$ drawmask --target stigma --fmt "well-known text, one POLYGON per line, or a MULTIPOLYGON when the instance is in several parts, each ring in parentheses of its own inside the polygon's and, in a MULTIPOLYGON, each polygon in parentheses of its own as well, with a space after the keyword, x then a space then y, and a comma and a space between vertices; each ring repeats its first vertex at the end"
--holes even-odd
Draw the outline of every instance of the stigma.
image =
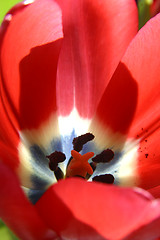
POLYGON ((68 166, 66 174, 66 177, 74 177, 78 176, 84 178, 86 178, 87 174, 91 175, 93 174, 93 170, 91 166, 88 162, 89 159, 94 156, 94 154, 93 152, 89 152, 83 155, 82 155, 78 152, 74 150, 72 150, 71 153, 72 157, 73 157, 68 166))

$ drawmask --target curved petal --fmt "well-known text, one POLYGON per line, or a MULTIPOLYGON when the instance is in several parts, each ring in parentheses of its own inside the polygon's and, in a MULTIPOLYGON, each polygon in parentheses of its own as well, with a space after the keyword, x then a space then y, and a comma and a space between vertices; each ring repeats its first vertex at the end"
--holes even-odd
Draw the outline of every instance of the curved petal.
POLYGON ((2 98, 2 94, 0 93, 0 135, 0 157, 3 162, 13 169, 17 168, 19 164, 18 153, 17 148, 19 141, 19 136, 17 131, 15 128, 14 124, 9 117, 4 106, 2 98))
POLYGON ((160 165, 159 161, 160 157, 159 144, 160 128, 153 133, 152 134, 141 141, 139 149, 138 166, 139 181, 138 185, 143 188, 149 191, 156 197, 160 197, 160 193, 158 189, 160 185, 160 165), (151 189, 154 188, 154 191, 151 189))
POLYGON ((117 65, 129 43, 137 32, 137 9, 135 1, 126 1, 122 0, 118 1, 88 0, 67 0, 56 0, 62 9, 64 35, 64 39, 60 56, 58 67, 58 79, 57 86, 58 106, 59 114, 64 116, 69 114, 73 107, 77 107, 79 114, 83 117, 88 118, 92 117, 98 102, 117 65))
POLYGON ((160 18, 160 14, 153 18, 141 29, 128 48, 122 61, 130 72, 133 78, 137 82, 138 88, 138 96, 136 110, 132 124, 129 133, 129 137, 133 137, 136 138, 138 133, 140 138, 145 135, 145 130, 153 129, 155 125, 157 125, 160 118, 160 90, 159 86, 160 82, 159 54, 160 54, 159 40, 158 40, 160 32, 160 28, 159 24, 160 18))
POLYGON ((31 4, 24 6, 25 2, 18 5, 19 6, 14 8, 6 15, 3 25, 2 23, 1 38, 1 65, 2 87, 3 100, 7 111, 18 128, 22 129, 26 128, 30 129, 39 127, 56 109, 56 83, 57 65, 61 43, 62 36, 63 38, 61 16, 61 10, 55 1, 47 0, 37 0, 31 4))
POLYGON ((114 132, 127 133, 129 129, 129 137, 137 138, 137 134, 141 134, 141 129, 148 129, 149 125, 157 124, 159 117, 160 94, 159 91, 160 73, 158 57, 160 53, 159 42, 159 36, 160 30, 159 23, 160 15, 157 15, 154 19, 150 20, 138 33, 128 48, 112 79, 105 92, 100 103, 96 114, 98 119, 102 121, 105 125, 110 127, 114 132))
POLYGON ((13 170, 16 170, 19 165, 19 161, 17 148, 15 146, 12 148, 4 143, 3 141, 0 141, 0 157, 1 161, 5 164, 10 168, 13 170))
POLYGON ((57 231, 62 238, 77 239, 85 239, 86 235, 88 239, 97 239, 98 234, 103 239, 121 239, 125 237, 133 231, 145 225, 149 224, 160 216, 160 202, 152 200, 149 194, 132 190, 134 189, 121 188, 114 186, 92 183, 88 183, 83 180, 77 179, 68 179, 62 181, 48 189, 38 202, 35 205, 40 215, 49 227, 57 231))
MULTIPOLYGON (((54 145, 53 141, 53 136, 58 135, 56 109, 56 85, 57 65, 59 54, 61 47, 61 38, 63 37, 62 28, 62 22, 61 11, 58 5, 55 1, 47 0, 38 0, 30 4, 25 1, 15 6, 6 16, 0 30, 0 37, 1 45, 0 54, 1 80, 0 84, 1 92, 1 101, 2 107, 0 111, 2 117, 0 121, 1 125, 0 129, 0 133, 3 134, 2 141, 5 140, 7 145, 11 145, 16 151, 16 159, 20 164, 15 163, 16 171, 21 181, 21 185, 26 187, 37 188, 45 186, 53 181, 52 176, 47 177, 52 174, 48 167, 48 162, 45 157, 46 151, 50 151, 50 145, 54 145), (45 176, 44 183, 42 176, 45 176), (47 170, 47 174, 43 173, 47 170), (10 143, 12 140, 12 145, 10 143)), ((14 164, 8 160, 6 163, 13 167, 14 164)), ((4 162, 6 158, 2 154, 4 151, 0 154, 4 162)))
POLYGON ((137 103, 138 89, 136 81, 134 79, 127 68, 124 64, 120 63, 118 67, 110 81, 102 97, 97 109, 95 119, 94 118, 93 123, 94 125, 94 121, 98 121, 98 124, 102 125, 106 128, 110 128, 113 132, 117 132, 124 135, 127 133, 131 123, 133 119, 136 108, 137 103))
MULTIPOLYGON (((2 96, 2 92, 0 91, 0 123, 0 140, 7 144, 8 145, 13 146, 17 146, 17 145, 19 138, 17 130, 15 128, 14 124, 11 120, 7 113, 6 109, 5 109, 3 100, 2 96)), ((1 83, 1 79, 0 77, 0 81, 1 83)))
MULTIPOLYGON (((127 160, 128 164, 126 170, 128 176, 133 174, 134 182, 133 184, 148 189, 158 186, 160 182, 159 175, 159 158, 160 154, 158 145, 159 141, 158 139, 160 123, 160 76, 159 59, 160 51, 159 42, 160 28, 159 24, 160 18, 159 14, 148 22, 138 33, 129 46, 125 54, 115 72, 102 98, 97 110, 96 115, 91 125, 91 129, 96 136, 100 145, 114 148, 120 146, 121 153, 132 152, 136 147, 134 157, 129 154, 127 160), (125 150, 123 145, 126 137, 128 137, 125 150), (133 159, 132 164, 130 164, 131 156, 133 159)), ((128 182, 128 179, 124 181, 128 182)))
POLYGON ((0 178, 0 216, 3 220, 14 232, 20 239, 26 240, 30 239, 34 240, 41 239, 39 240, 46 239, 44 240, 51 239, 55 239, 56 234, 53 231, 46 227, 42 220, 37 213, 35 209, 27 199, 24 195, 17 179, 13 172, 9 170, 6 166, 1 163, 0 164, 0 173, 1 171, 0 178))
POLYGON ((155 219, 153 222, 152 222, 146 226, 143 226, 131 234, 126 238, 123 240, 140 240, 138 239, 144 240, 153 239, 160 240, 160 227, 159 229, 160 223, 160 218, 155 219))
POLYGON ((146 189, 150 189, 159 185, 160 184, 160 180, 159 176, 160 168, 159 160, 160 156, 159 145, 160 123, 160 76, 159 59, 160 51, 159 42, 160 28, 159 24, 160 18, 160 14, 150 20, 139 32, 135 38, 130 45, 122 61, 126 66, 137 83, 138 89, 138 93, 137 104, 135 113, 134 117, 129 133, 128 137, 132 138, 139 139, 140 143, 139 149, 138 153, 139 153, 137 164, 138 164, 139 186, 140 186, 146 189))
POLYGON ((160 198, 160 185, 159 185, 155 187, 153 187, 150 189, 147 190, 156 198, 160 198))

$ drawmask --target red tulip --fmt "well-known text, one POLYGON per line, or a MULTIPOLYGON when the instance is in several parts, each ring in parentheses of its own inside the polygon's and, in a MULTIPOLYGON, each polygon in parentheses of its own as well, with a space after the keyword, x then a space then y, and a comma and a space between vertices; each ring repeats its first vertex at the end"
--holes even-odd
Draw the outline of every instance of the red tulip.
MULTIPOLYGON (((129 240, 140 239, 144 240, 160 238, 160 186, 159 141, 160 111, 160 72, 159 63, 160 49, 159 45, 160 25, 160 14, 153 18, 137 33, 137 8, 134 0, 115 0, 111 1, 97 0, 37 0, 32 3, 26 1, 17 5, 6 15, 0 30, 0 74, 1 79, 0 84, 1 97, 0 104, 0 216, 3 220, 17 235, 21 239, 31 240, 50 239, 78 239, 86 240, 90 239, 129 240), (96 183, 98 174, 105 176, 110 183, 114 181, 119 186, 103 183, 96 183), (157 200, 151 196, 150 191, 157 200)), ((99 175, 99 180, 103 182, 99 175)))

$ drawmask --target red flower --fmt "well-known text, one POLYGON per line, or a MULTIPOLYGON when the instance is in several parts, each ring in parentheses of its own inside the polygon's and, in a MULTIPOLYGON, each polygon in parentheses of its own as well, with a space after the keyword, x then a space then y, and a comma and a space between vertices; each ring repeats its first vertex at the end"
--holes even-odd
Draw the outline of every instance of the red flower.
POLYGON ((78 173, 83 164, 76 161, 76 156, 84 161, 85 167, 79 176, 86 178, 89 172, 90 182, 96 175, 110 173, 114 176, 116 185, 137 186, 145 189, 152 193, 154 197, 159 197, 160 169, 159 133, 160 119, 159 109, 160 103, 160 78, 159 57, 160 53, 159 40, 160 28, 159 24, 160 14, 152 19, 137 33, 137 10, 135 1, 129 0, 110 1, 98 0, 37 0, 30 4, 26 1, 16 6, 7 14, 1 27, 0 44, 0 60, 1 74, 0 89, 1 93, 0 110, 0 216, 17 235, 21 239, 107 239, 114 240, 155 239, 160 237, 160 201, 153 199, 149 193, 139 188, 126 188, 100 183, 88 182, 82 179, 70 178, 71 174, 78 173), (95 138, 85 144, 82 150, 83 157, 73 151, 69 167, 67 167, 72 148, 76 151, 77 137, 88 132, 93 133, 95 138), (66 168, 68 179, 62 180, 56 184, 56 170, 66 173, 66 168), (87 160, 92 153, 84 154, 89 151, 93 151, 97 155, 92 161, 96 169, 90 167, 87 160), (100 159, 107 148, 107 154, 111 155, 106 162, 100 159), (54 152, 61 155, 61 160, 54 158, 54 152), (47 156, 50 160, 50 167, 54 172, 49 169, 47 156))

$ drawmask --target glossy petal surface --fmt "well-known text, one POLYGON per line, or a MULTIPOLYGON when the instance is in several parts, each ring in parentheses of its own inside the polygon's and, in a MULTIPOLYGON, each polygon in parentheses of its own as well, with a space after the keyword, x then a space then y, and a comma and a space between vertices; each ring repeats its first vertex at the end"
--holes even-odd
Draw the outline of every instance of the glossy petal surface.
POLYGON ((117 132, 122 134, 126 134, 127 133, 131 123, 132 122, 136 107, 137 103, 138 88, 136 82, 127 68, 124 64, 120 63, 118 67, 110 81, 102 97, 97 109, 96 114, 96 119, 106 128, 110 128, 113 132, 117 132))
MULTIPOLYGON (((159 42, 160 28, 159 23, 160 19, 160 15, 158 15, 150 20, 138 33, 129 46, 126 52, 107 87, 101 100, 91 127, 92 131, 99 134, 99 139, 103 138, 102 144, 107 143, 109 147, 118 148, 118 146, 123 153, 126 140, 133 142, 128 144, 128 152, 131 151, 135 147, 139 148, 135 153, 133 160, 133 164, 127 166, 128 176, 133 174, 134 178, 133 185, 138 185, 146 189, 150 189, 155 188, 154 193, 160 182, 159 173, 159 159, 160 157, 158 144, 159 146, 160 110, 160 78, 159 57, 160 53, 159 42)), ((155 196, 159 196, 158 191, 155 196)))
POLYGON ((159 171, 160 173, 160 168, 159 159, 160 161, 159 145, 160 129, 157 129, 155 132, 141 141, 139 149, 138 168, 139 176, 140 174, 139 186, 147 190, 151 191, 152 194, 156 197, 160 197, 160 193, 159 189, 160 183, 160 176, 159 171), (154 188, 154 190, 151 189, 154 188))
POLYGON ((141 128, 146 128, 158 122, 159 118, 159 113, 160 95, 159 91, 160 73, 158 57, 160 53, 159 42, 159 37, 160 31, 159 22, 160 16, 158 16, 146 24, 144 28, 140 30, 128 48, 123 59, 119 65, 106 90, 98 107, 97 116, 106 126, 110 126, 111 129, 116 132, 127 133, 129 129, 129 136, 137 138, 137 134, 141 132, 141 128), (105 103, 105 108, 103 107, 105 103))
POLYGON ((100 184, 83 182, 85 180, 75 179, 69 179, 58 183, 49 188, 39 201, 37 202, 36 207, 40 215, 51 229, 55 229, 62 236, 71 239, 84 239, 84 236, 90 239, 97 239, 98 235, 105 239, 120 239, 125 237, 133 231, 143 226, 148 224, 160 216, 160 201, 154 201, 152 203, 150 196, 144 195, 144 193, 132 191, 132 189, 122 188, 100 184))
POLYGON ((138 160, 138 168, 140 181, 139 186, 148 189, 158 186, 160 184, 159 171, 159 162, 160 156, 159 147, 160 125, 160 78, 159 57, 160 53, 159 42, 160 28, 159 23, 160 19, 160 15, 158 15, 150 20, 139 32, 129 47, 122 61, 126 66, 137 83, 138 89, 138 94, 136 110, 134 116, 134 117, 129 133, 129 137, 133 137, 136 139, 140 139, 139 155, 138 160))
MULTIPOLYGON (((15 128, 14 124, 11 119, 7 112, 6 107, 5 109, 5 104, 3 100, 3 93, 1 89, 0 96, 0 112, 1 116, 0 119, 0 140, 7 145, 14 148, 18 143, 19 139, 18 133, 16 128, 15 128)), ((1 78, 0 81, 1 83, 1 78)))
MULTIPOLYGON (((41 127, 41 125, 47 121, 50 116, 55 114, 56 108, 56 85, 57 63, 63 35, 62 30, 62 21, 61 10, 55 1, 49 0, 45 1, 39 0, 27 5, 27 1, 21 3, 15 6, 6 16, 0 30, 0 36, 1 50, 0 54, 1 74, 1 94, 0 113, 1 117, 0 122, 0 137, 2 141, 11 146, 16 156, 15 161, 6 160, 6 163, 12 167, 19 168, 17 172, 23 186, 28 186, 28 182, 30 182, 31 174, 34 175, 33 166, 35 159, 31 156, 36 152, 39 157, 39 146, 36 145, 36 150, 32 149, 33 154, 29 152, 31 145, 35 145, 36 140, 39 136, 44 140, 44 131, 34 133, 29 133, 30 129, 34 130, 41 127), (23 155, 20 150, 21 145, 23 149, 23 155), (23 130, 29 131, 23 134, 23 130)), ((40 150, 41 156, 47 161, 44 153, 40 150)), ((53 128, 57 130, 57 125, 52 122, 53 128)), ((55 117, 55 122, 57 122, 57 117, 55 117)), ((42 176, 39 172, 37 176, 42 176)), ((38 170, 40 165, 38 161, 38 170)), ((2 161, 5 161, 5 156, 2 161)))
POLYGON ((137 32, 137 10, 135 1, 126 1, 122 0, 118 1, 88 0, 67 0, 56 0, 62 9, 64 35, 64 39, 60 56, 58 67, 58 80, 57 85, 58 107, 59 113, 64 116, 69 114, 73 107, 75 106, 82 117, 86 117, 90 118, 93 114, 102 94, 112 75, 118 63, 129 43, 137 32))
POLYGON ((5 33, 1 34, 2 43, 1 50, 2 84, 3 98, 7 110, 12 117, 12 121, 16 127, 23 129, 26 128, 36 128, 50 116, 56 109, 56 82, 57 64, 61 43, 61 38, 63 37, 61 21, 61 10, 55 2, 50 0, 45 1, 39 0, 31 4, 26 6, 21 5, 12 9, 10 13, 6 17, 5 22, 10 18, 12 19, 5 31, 5 33))
POLYGON ((147 130, 152 132, 154 126, 159 125, 160 115, 159 111, 160 109, 160 90, 159 86, 160 80, 159 55, 160 54, 159 41, 160 28, 159 23, 160 19, 160 15, 158 15, 151 19, 139 32, 129 47, 125 54, 124 58, 122 59, 122 63, 127 67, 131 74, 133 78, 137 82, 138 88, 138 94, 136 110, 132 124, 129 134, 130 137, 138 137, 135 135, 139 133, 140 137, 146 134, 143 131, 147 130), (152 38, 149 37, 152 36, 152 38))
POLYGON ((159 240, 160 238, 159 239, 160 233, 160 217, 159 217, 152 222, 147 225, 148 226, 143 226, 139 228, 139 229, 135 231, 123 240, 139 240, 139 239, 143 240, 154 239, 159 240))
POLYGON ((19 161, 18 156, 18 152, 16 148, 14 147, 15 148, 11 148, 3 142, 1 140, 0 143, 0 157, 1 161, 7 165, 7 166, 13 170, 15 170, 18 166, 19 161))

